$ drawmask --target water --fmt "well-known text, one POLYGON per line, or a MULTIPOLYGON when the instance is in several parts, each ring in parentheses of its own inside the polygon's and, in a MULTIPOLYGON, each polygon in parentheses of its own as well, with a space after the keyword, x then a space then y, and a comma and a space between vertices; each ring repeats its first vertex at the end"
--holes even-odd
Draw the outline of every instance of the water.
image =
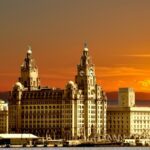
POLYGON ((150 147, 51 147, 43 148, 39 147, 39 148, 37 147, 35 148, 0 148, 0 149, 11 150, 20 150, 18 149, 25 150, 37 150, 35 149, 42 150, 132 150, 130 149, 135 150, 150 150, 150 147))

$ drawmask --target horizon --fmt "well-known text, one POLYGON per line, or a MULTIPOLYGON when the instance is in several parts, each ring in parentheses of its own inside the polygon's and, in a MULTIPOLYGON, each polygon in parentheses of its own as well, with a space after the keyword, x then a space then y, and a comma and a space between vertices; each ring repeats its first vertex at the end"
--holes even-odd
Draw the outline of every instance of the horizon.
POLYGON ((97 83, 102 86, 102 87, 105 92, 118 91, 118 87, 130 87, 134 88, 135 92, 150 93, 150 50, 150 32, 149 28, 150 24, 149 17, 150 19, 150 1, 146 0, 141 1, 139 0, 128 0, 124 1, 114 0, 113 2, 110 0, 105 1, 93 0, 94 1, 85 0, 78 2, 74 0, 70 2, 69 0, 64 1, 52 0, 46 0, 42 2, 38 0, 35 2, 27 0, 28 1, 21 1, 15 0, 12 2, 4 1, 0 2, 1 31, 0 40, 0 57, 1 68, 0 77, 0 91, 10 91, 20 75, 20 67, 25 57, 27 49, 27 45, 31 45, 33 50, 33 57, 35 60, 39 70, 39 74, 41 81, 41 86, 59 87, 63 89, 69 80, 74 80, 76 73, 76 65, 79 64, 84 42, 86 40, 89 48, 89 52, 96 70, 97 83))

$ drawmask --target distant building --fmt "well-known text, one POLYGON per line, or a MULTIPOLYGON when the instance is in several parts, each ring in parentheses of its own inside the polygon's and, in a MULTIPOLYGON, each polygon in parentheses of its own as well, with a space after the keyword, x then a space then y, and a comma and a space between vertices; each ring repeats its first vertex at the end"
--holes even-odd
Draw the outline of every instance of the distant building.
POLYGON ((5 101, 1 100, 0 101, 0 133, 8 133, 8 105, 5 101))
POLYGON ((14 86, 12 90, 9 104, 9 118, 10 116, 9 126, 10 132, 21 133, 27 132, 42 136, 46 136, 50 135, 54 139, 62 138, 67 139, 73 139, 82 138, 86 139, 93 138, 105 138, 106 132, 106 116, 107 100, 106 96, 101 87, 96 83, 95 67, 92 63, 89 54, 89 50, 85 44, 81 58, 80 63, 77 67, 77 74, 75 77, 75 82, 69 81, 66 85, 64 89, 43 87, 40 85, 40 81, 37 67, 34 62, 32 56, 32 52, 30 48, 27 52, 27 55, 21 68, 21 75, 18 82, 14 86))
POLYGON ((108 106, 107 113, 107 134, 114 138, 125 137, 139 136, 138 137, 146 136, 150 135, 150 107, 136 107, 135 104, 135 93, 133 89, 131 88, 121 88, 120 87, 118 96, 119 102, 120 103, 116 106, 108 106))
POLYGON ((119 88, 119 92, 118 96, 119 102, 119 106, 126 107, 131 107, 135 106, 135 93, 133 89, 134 88, 119 88))

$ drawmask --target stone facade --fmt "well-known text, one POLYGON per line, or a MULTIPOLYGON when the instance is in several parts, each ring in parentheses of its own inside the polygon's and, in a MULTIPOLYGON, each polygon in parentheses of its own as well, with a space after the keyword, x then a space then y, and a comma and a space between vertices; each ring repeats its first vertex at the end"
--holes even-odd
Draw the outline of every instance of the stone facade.
POLYGON ((0 133, 8 133, 8 105, 5 101, 1 100, 0 101, 0 133))
POLYGON ((21 76, 16 84, 15 84, 11 93, 11 96, 9 104, 9 114, 10 119, 9 126, 10 132, 28 132, 33 133, 37 135, 44 136, 50 135, 53 139, 63 138, 66 139, 73 139, 82 138, 86 139, 93 138, 105 138, 106 132, 106 117, 107 99, 105 94, 100 86, 96 83, 95 67, 92 63, 89 54, 89 50, 85 44, 81 58, 80 63, 77 67, 77 74, 75 77, 75 82, 69 81, 66 85, 64 89, 43 87, 40 84, 37 66, 33 62, 31 49, 27 50, 27 55, 21 68, 21 76))

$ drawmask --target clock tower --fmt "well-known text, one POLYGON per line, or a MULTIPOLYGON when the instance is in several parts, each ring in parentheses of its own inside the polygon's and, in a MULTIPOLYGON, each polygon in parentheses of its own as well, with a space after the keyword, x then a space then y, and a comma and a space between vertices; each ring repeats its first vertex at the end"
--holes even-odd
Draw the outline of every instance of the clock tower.
POLYGON ((19 79, 19 81, 24 87, 29 89, 30 90, 36 89, 39 88, 40 84, 40 80, 38 74, 38 69, 32 57, 32 51, 30 45, 29 48, 27 51, 26 58, 25 57, 24 62, 21 66, 21 75, 19 79))
POLYGON ((95 72, 95 68, 94 64, 92 64, 89 54, 89 51, 86 43, 85 42, 82 55, 80 60, 80 64, 78 65, 77 66, 77 74, 75 78, 75 81, 78 86, 78 89, 82 90, 84 95, 88 98, 94 94, 96 82, 95 72))
MULTIPOLYGON (((80 64, 78 65, 77 66, 77 74, 75 77, 75 82, 77 86, 78 91, 83 95, 78 97, 80 98, 75 99, 78 101, 75 103, 82 103, 83 105, 83 113, 80 115, 78 115, 82 117, 79 119, 84 119, 81 121, 85 123, 83 124, 81 129, 80 124, 77 123, 77 127, 79 131, 83 131, 83 133, 86 138, 86 139, 99 137, 100 138, 105 138, 106 132, 106 114, 107 102, 107 98, 104 91, 102 90, 101 86, 100 86, 96 83, 95 66, 96 65, 92 64, 89 54, 89 50, 86 43, 85 42, 82 55, 80 60, 80 64), (84 127, 84 132, 83 130, 84 127)), ((78 112, 82 112, 79 110, 75 111, 78 112)), ((76 107, 74 108, 79 108, 80 106, 76 107)))

